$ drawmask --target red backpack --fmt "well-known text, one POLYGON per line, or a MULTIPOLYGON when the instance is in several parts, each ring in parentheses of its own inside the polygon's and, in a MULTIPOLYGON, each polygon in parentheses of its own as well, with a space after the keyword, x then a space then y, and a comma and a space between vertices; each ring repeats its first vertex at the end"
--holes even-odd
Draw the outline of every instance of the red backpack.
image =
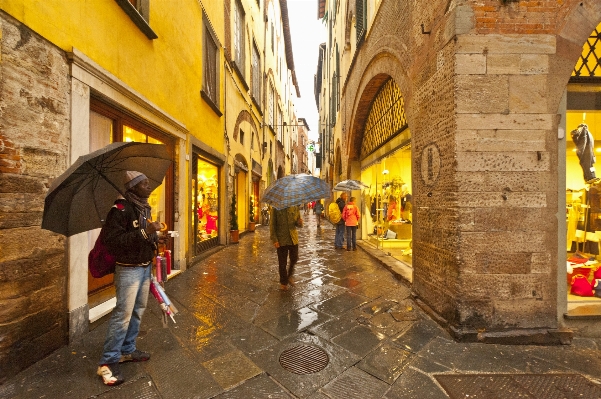
POLYGON ((88 267, 91 273, 94 278, 100 278, 115 272, 116 257, 109 252, 108 247, 104 244, 105 231, 103 226, 93 248, 90 252, 88 258, 88 267))

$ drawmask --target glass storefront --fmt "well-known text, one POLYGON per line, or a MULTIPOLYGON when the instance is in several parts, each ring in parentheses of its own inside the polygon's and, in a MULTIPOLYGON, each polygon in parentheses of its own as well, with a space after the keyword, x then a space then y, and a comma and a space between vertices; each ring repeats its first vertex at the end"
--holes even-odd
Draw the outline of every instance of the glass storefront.
MULTIPOLYGON (((91 99, 89 131, 90 135, 90 152, 97 150, 113 142, 137 142, 167 145, 171 152, 173 148, 173 142, 170 137, 141 121, 130 116, 111 106, 95 99, 91 99)), ((149 198, 152 219, 166 224, 167 230, 173 230, 174 223, 173 216, 173 167, 171 167, 161 185, 154 190, 149 198)), ((88 278, 88 305, 93 307, 114 296, 113 279, 113 273, 98 279, 94 278, 89 273, 88 278)), ((88 241, 91 248, 94 244, 101 229, 96 229, 88 232, 88 241)), ((168 239, 166 245, 159 248, 160 252, 173 248, 172 239, 168 239)))
POLYGON ((363 169, 361 175, 361 181, 371 187, 363 191, 361 208, 363 212, 364 232, 368 242, 399 260, 411 265, 412 219, 411 170, 411 146, 407 145, 388 155, 376 163, 363 169))
POLYGON ((566 196, 567 258, 568 310, 574 310, 582 306, 601 305, 601 297, 591 296, 598 292, 590 288, 596 278, 601 279, 601 252, 600 247, 601 239, 601 175, 598 160, 596 166, 586 155, 587 150, 599 160, 601 156, 601 110, 588 110, 586 111, 568 111, 566 121, 567 125, 566 152, 566 196), (591 166, 596 169, 595 173, 590 170, 591 166), (573 131, 575 139, 571 139, 573 131), (591 141, 585 143, 585 139, 591 141))
POLYGON ((601 24, 599 24, 584 45, 582 55, 576 64, 568 86, 566 120, 566 229, 568 314, 576 316, 601 315, 601 169, 599 165, 601 154, 601 24))
POLYGON ((194 155, 192 178, 192 197, 191 201, 192 205, 192 223, 194 230, 194 254, 197 255, 210 248, 218 245, 219 205, 219 190, 218 185, 219 167, 195 154, 194 155))

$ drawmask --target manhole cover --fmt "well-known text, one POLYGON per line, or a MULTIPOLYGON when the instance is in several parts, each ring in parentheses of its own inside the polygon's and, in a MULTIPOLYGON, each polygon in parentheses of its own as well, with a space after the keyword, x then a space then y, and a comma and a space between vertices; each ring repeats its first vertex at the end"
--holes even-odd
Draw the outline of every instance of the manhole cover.
POLYGON ((318 372, 324 369, 329 364, 329 358, 326 352, 317 347, 304 345, 300 345, 283 351, 280 356, 279 361, 283 368, 295 374, 310 374, 318 372))
POLYGON ((461 375, 455 374, 435 375, 436 379, 452 399, 466 398, 477 399, 522 399, 579 398, 596 399, 601 397, 601 387, 597 385, 578 374, 561 374, 479 374, 461 375))

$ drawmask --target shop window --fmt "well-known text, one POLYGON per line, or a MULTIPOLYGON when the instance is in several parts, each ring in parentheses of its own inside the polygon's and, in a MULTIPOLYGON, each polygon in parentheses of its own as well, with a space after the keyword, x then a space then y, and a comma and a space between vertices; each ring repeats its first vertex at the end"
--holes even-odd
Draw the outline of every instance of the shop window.
MULTIPOLYGON (((166 145, 172 154, 175 143, 171 137, 141 121, 105 103, 92 98, 90 108, 90 152, 99 149, 113 142, 139 142, 166 145)), ((174 223, 173 212, 174 194, 173 166, 171 166, 162 184, 154 190, 149 198, 149 203, 152 208, 151 215, 152 219, 166 224, 169 229, 173 230, 174 223)), ((88 279, 89 305, 94 306, 97 300, 107 299, 101 293, 112 286, 112 274, 109 278, 95 279, 90 275, 88 279)), ((88 237, 92 246, 95 240, 97 232, 90 232, 88 237)), ((173 248, 172 240, 167 240, 167 246, 159 249, 162 251, 173 248)))
POLYGON ((191 213, 194 232, 193 236, 194 246, 194 254, 197 255, 206 250, 218 244, 218 229, 219 221, 218 192, 219 194, 218 183, 219 167, 216 165, 202 158, 198 154, 194 154, 192 169, 192 200, 193 208, 191 213))
POLYGON ((567 137, 566 142, 566 209, 567 291, 567 316, 600 316, 601 300, 598 296, 601 291, 594 287, 596 279, 601 275, 599 266, 601 259, 601 183, 599 169, 595 167, 601 156, 601 147, 599 139, 601 135, 601 95, 598 88, 601 81, 601 24, 599 24, 584 44, 581 55, 575 66, 570 82, 577 84, 568 86, 566 120, 567 137))

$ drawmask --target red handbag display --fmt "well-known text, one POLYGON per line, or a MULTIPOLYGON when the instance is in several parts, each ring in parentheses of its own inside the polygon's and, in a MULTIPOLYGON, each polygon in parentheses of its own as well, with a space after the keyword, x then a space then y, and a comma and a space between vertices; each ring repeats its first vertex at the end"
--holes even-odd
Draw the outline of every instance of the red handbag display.
POLYGON ((591 284, 585 276, 581 275, 574 275, 572 279, 572 284, 570 293, 574 295, 582 296, 587 297, 594 296, 594 293, 591 284))
POLYGON ((594 277, 592 277, 596 280, 597 279, 601 279, 601 267, 597 268, 594 272, 594 277))

